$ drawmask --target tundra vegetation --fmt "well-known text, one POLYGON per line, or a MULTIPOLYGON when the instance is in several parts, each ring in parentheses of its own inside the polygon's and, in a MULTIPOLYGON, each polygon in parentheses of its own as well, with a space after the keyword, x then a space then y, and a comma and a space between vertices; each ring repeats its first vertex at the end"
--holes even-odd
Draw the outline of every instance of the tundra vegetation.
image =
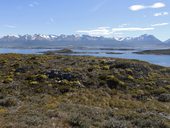
POLYGON ((70 128, 74 127, 77 128, 170 128, 170 68, 167 68, 150 64, 146 62, 134 60, 88 57, 55 55, 31 55, 9 54, 0 55, 0 127, 3 128, 70 128))

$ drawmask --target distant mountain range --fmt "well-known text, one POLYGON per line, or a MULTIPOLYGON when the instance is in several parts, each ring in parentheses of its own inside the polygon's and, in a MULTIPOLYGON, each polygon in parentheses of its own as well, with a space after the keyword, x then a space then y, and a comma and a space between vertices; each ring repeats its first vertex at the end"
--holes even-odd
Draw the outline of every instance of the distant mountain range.
POLYGON ((165 40, 165 43, 170 44, 170 40, 169 38, 166 42, 165 40))
POLYGON ((48 35, 36 34, 34 35, 19 35, 5 36, 0 38, 0 47, 3 48, 48 48, 67 47, 74 47, 72 48, 81 47, 107 47, 126 48, 158 48, 170 47, 170 39, 164 42, 161 41, 154 36, 145 34, 138 37, 115 38, 96 37, 85 35, 80 36, 78 35, 48 35))

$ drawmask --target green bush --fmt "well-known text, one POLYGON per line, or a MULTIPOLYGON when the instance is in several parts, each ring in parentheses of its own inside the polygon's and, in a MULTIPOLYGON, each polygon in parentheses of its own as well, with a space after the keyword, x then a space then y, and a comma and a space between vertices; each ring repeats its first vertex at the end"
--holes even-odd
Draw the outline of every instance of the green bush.
POLYGON ((5 64, 9 61, 5 59, 4 59, 0 61, 2 62, 1 63, 5 64))
POLYGON ((103 66, 102 69, 105 70, 109 70, 110 68, 110 66, 106 65, 107 66, 103 66))
POLYGON ((12 98, 8 98, 0 100, 0 106, 6 107, 10 107, 18 105, 17 104, 16 100, 12 98))
POLYGON ((71 72, 73 69, 70 67, 66 68, 63 70, 66 72, 71 72))
POLYGON ((43 81, 49 78, 47 77, 49 76, 42 74, 38 74, 40 75, 36 75, 36 79, 39 81, 43 81))
POLYGON ((112 118, 110 119, 109 120, 105 122, 104 127, 105 128, 126 128, 127 126, 126 122, 124 121, 125 122, 121 121, 117 121, 116 119, 112 118))
POLYGON ((80 115, 75 113, 75 114, 71 116, 69 122, 71 126, 81 128, 90 128, 90 120, 87 118, 83 117, 80 115))
POLYGON ((166 89, 169 90, 170 90, 170 85, 165 86, 166 89))
POLYGON ((127 78, 132 81, 134 80, 134 77, 130 75, 129 74, 127 78))
POLYGON ((29 84, 32 85, 37 85, 40 84, 36 81, 30 81, 29 84))
POLYGON ((125 69, 127 73, 127 74, 132 75, 133 75, 133 71, 132 70, 128 68, 129 69, 125 69))
POLYGON ((13 78, 9 77, 5 78, 6 79, 2 82, 7 84, 13 82, 13 78))
POLYGON ((113 76, 108 76, 107 79, 107 84, 109 88, 114 89, 112 88, 119 89, 126 89, 127 87, 123 81, 119 80, 119 79, 112 75, 113 76))
POLYGON ((168 92, 165 88, 161 87, 159 88, 158 88, 152 91, 152 94, 159 95, 164 93, 168 93, 168 92))

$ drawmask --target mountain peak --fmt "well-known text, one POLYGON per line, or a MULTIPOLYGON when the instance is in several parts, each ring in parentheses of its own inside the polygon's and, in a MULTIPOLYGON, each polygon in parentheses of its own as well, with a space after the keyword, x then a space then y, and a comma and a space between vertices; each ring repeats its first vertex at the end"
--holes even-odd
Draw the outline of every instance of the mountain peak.
POLYGON ((165 41, 165 43, 169 43, 170 45, 170 39, 169 39, 165 41))
POLYGON ((162 42, 154 36, 152 35, 147 34, 143 34, 143 35, 136 37, 127 37, 118 39, 121 41, 130 42, 137 42, 135 43, 140 42, 160 42, 158 43, 162 42))
MULTIPOLYGON (((26 34, 28 35, 8 35, 1 38, 0 39, 0 47, 43 47, 47 48, 46 47, 50 48, 56 46, 65 46, 65 45, 69 46, 73 46, 78 47, 76 46, 95 47, 107 47, 105 46, 112 47, 152 47, 156 46, 156 47, 165 45, 165 43, 163 43, 158 39, 155 36, 146 34, 142 35, 138 37, 124 37, 126 38, 120 37, 107 38, 105 37, 97 37, 86 35, 80 35, 82 36, 76 35, 63 35, 65 34, 59 35, 54 35, 36 34, 32 35, 26 34)), ((167 43, 169 41, 168 39, 167 43)))
POLYGON ((147 38, 154 39, 152 38, 157 39, 155 36, 147 34, 144 34, 138 37, 147 38))
POLYGON ((149 34, 148 34, 144 34, 140 36, 145 37, 154 36, 149 34))
POLYGON ((90 40, 91 41, 108 40, 108 39, 113 41, 126 42, 137 42, 135 43, 140 42, 162 42, 154 36, 152 35, 146 34, 136 37, 118 37, 110 38, 100 37, 96 37, 88 35, 81 35, 83 36, 77 35, 63 35, 65 34, 59 35, 49 35, 41 34, 37 34, 31 35, 27 34, 25 35, 8 35, 1 38, 0 39, 0 40, 7 41, 11 41, 9 40, 13 41, 16 40, 29 41, 27 40, 33 41, 37 41, 35 40, 40 41, 76 41, 80 40, 79 41, 83 40, 86 41, 90 40))

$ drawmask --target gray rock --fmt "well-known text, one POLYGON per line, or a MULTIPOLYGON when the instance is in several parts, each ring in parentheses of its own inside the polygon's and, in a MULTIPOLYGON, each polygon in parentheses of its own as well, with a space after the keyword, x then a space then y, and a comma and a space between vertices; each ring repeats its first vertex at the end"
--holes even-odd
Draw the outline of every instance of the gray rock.
POLYGON ((161 94, 158 98, 159 101, 164 102, 170 102, 170 94, 161 94))
POLYGON ((65 79, 70 81, 71 80, 75 79, 76 78, 73 74, 69 73, 67 73, 55 70, 52 70, 48 71, 45 73, 48 77, 52 79, 55 78, 59 78, 60 80, 64 80, 65 79))

